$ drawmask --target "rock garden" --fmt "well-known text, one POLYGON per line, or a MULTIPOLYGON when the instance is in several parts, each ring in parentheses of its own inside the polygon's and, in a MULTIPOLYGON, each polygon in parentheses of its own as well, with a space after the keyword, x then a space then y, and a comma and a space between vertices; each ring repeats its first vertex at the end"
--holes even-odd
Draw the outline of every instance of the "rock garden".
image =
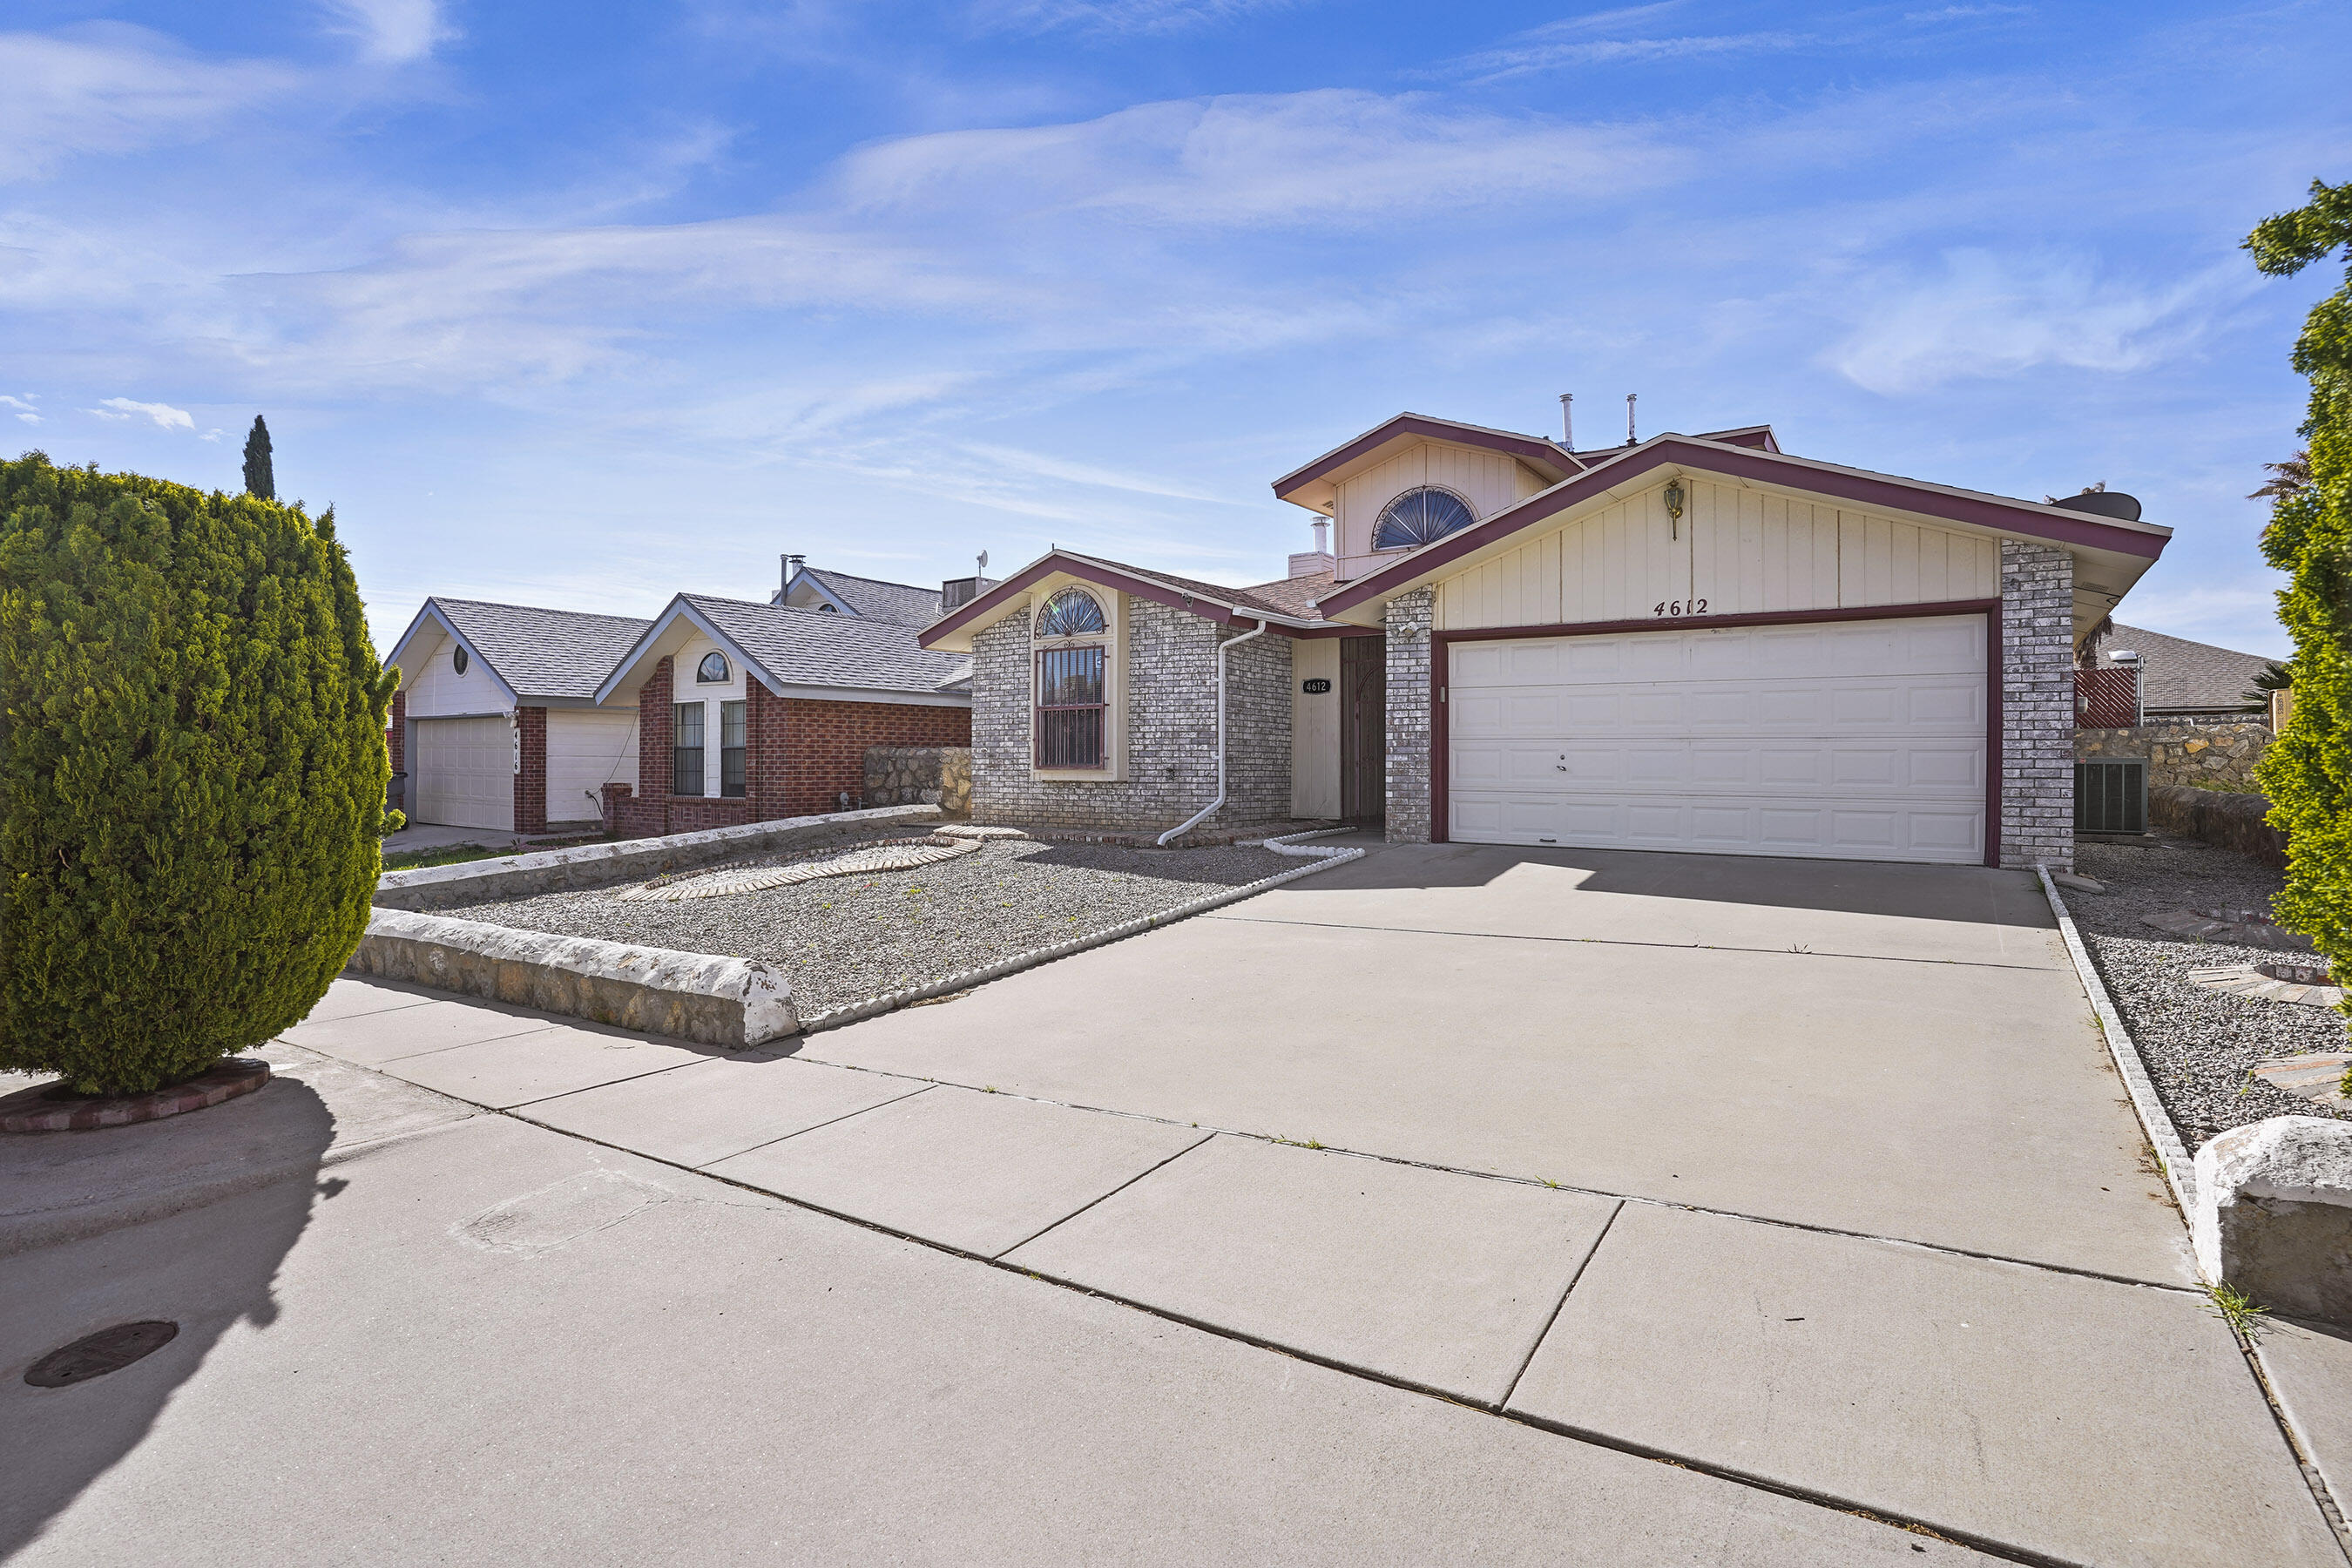
POLYGON ((2077 870, 2105 886, 2105 892, 2067 891, 2067 903, 2175 1124, 2191 1150, 2226 1130, 2277 1116, 2352 1117, 2352 1106, 2333 1091, 2343 1066, 2325 1059, 2283 1067, 2287 1058, 2328 1058, 2347 1052, 2346 1017, 2327 1004, 2337 993, 2306 984, 2324 968, 2301 942, 2262 922, 2283 882, 2280 873, 2232 851, 2192 840, 2166 837, 2144 846, 2086 842, 2077 847, 2077 870))

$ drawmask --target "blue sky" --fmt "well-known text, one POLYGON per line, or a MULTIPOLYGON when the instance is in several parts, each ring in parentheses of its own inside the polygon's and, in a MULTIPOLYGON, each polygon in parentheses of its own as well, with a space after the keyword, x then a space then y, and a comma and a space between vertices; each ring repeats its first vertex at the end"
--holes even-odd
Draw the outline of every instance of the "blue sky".
POLYGON ((383 645, 429 592, 649 615, 676 590, 764 596, 784 549, 844 570, 916 582, 1028 560, 1054 542, 1234 584, 1270 578, 1309 532, 1266 481, 1400 408, 1546 433, 1574 390, 1589 445, 1639 392, 1643 434, 1770 421, 1794 453, 2036 499, 2097 480, 2136 493, 2179 537, 2122 613, 2134 625, 2281 654, 2257 539, 2261 466, 2294 449, 2304 393, 2285 357, 2304 310, 2336 279, 2261 279, 2235 245, 2316 177, 2352 178, 2352 7, 2331 4, 1459 5, 1150 0, 560 5, 391 0, 205 6, 13 2, 0 43, 0 422, 57 458, 232 489, 251 416, 268 416, 281 494, 336 507, 383 645))

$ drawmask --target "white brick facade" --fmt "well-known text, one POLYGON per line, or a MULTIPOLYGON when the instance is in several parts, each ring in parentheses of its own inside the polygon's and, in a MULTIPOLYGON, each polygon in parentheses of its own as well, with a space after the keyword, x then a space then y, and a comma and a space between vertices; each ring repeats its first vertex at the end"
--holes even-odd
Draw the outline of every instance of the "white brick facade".
POLYGON ((2074 686, 2073 647, 2073 557, 2063 548, 2005 539, 2000 545, 2001 727, 2000 859, 2002 866, 2072 868, 2074 855, 2074 686))

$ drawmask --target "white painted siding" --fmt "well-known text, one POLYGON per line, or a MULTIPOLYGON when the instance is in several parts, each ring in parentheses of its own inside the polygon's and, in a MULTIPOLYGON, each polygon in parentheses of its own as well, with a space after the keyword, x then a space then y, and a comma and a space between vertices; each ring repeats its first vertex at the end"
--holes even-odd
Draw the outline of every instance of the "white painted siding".
POLYGON ((546 712, 546 818, 549 823, 593 821, 601 815, 601 786, 610 781, 637 785, 637 711, 633 709, 552 709, 546 712))
POLYGON ((1342 700, 1339 683, 1340 638, 1295 638, 1292 643, 1293 673, 1292 758, 1292 816, 1306 818, 1337 818, 1340 814, 1340 761, 1339 734, 1342 700), (1328 683, 1327 691, 1309 696, 1304 689, 1308 679, 1320 679, 1328 683))
POLYGON ((1372 552, 1372 529, 1381 510, 1397 496, 1423 485, 1436 485, 1458 493, 1482 520, 1545 487, 1539 477, 1508 455, 1437 442, 1423 442, 1348 479, 1339 486, 1335 516, 1339 579, 1356 578, 1395 556, 1396 552, 1372 552))
POLYGON ((404 670, 404 688, 407 693, 406 712, 411 719, 445 715, 478 715, 510 711, 509 700, 496 679, 477 660, 470 659, 467 670, 461 677, 454 670, 453 657, 459 645, 445 635, 421 662, 421 668, 404 670))
POLYGON ((1991 598, 1999 595, 1998 540, 1819 502, 1798 495, 1685 478, 1686 508, 1678 531, 1663 505, 1664 481, 1461 573, 1439 584, 1436 624, 1440 630, 1650 619, 1657 605, 1682 605, 1685 613, 1736 614, 1991 598))
POLYGON ((719 797, 721 774, 720 737, 720 702, 745 700, 747 677, 738 658, 698 632, 675 655, 673 666, 673 700, 681 703, 698 701, 706 704, 704 756, 705 796, 719 797), (710 652, 719 652, 729 659, 730 680, 722 683, 698 682, 696 673, 702 659, 710 652))
POLYGON ((516 761, 516 738, 512 721, 505 716, 469 718, 429 718, 411 724, 414 747, 409 763, 411 799, 415 801, 415 816, 420 823, 512 831, 513 824, 513 783, 516 761))

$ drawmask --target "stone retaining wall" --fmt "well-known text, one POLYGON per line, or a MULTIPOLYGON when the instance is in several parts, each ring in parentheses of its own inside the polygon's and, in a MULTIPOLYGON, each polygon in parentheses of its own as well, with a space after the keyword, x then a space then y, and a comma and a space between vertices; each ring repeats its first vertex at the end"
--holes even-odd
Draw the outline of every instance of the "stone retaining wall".
POLYGON ((373 901, 379 910, 425 910, 637 879, 785 847, 819 847, 843 838, 872 837, 876 826, 936 822, 942 815, 937 805, 917 805, 766 821, 655 838, 622 840, 446 866, 391 872, 381 877, 373 901))
POLYGON ((904 805, 933 805, 950 816, 968 816, 971 806, 971 752, 970 747, 919 747, 877 746, 866 750, 863 766, 863 805, 869 809, 904 805))
POLYGON ((2176 785, 2151 785, 2147 793, 2150 825, 2168 833, 2195 838, 2233 850, 2269 866, 2285 868, 2286 836, 2264 820, 2270 803, 2260 794, 2229 793, 2176 785))
POLYGON ((2171 722, 2126 728, 2081 729, 2075 732, 2074 753, 2077 761, 2146 759, 2148 785, 2197 785, 2206 789, 2243 793, 2256 790, 2252 769, 2273 740, 2272 730, 2258 720, 2226 722, 2171 722))

